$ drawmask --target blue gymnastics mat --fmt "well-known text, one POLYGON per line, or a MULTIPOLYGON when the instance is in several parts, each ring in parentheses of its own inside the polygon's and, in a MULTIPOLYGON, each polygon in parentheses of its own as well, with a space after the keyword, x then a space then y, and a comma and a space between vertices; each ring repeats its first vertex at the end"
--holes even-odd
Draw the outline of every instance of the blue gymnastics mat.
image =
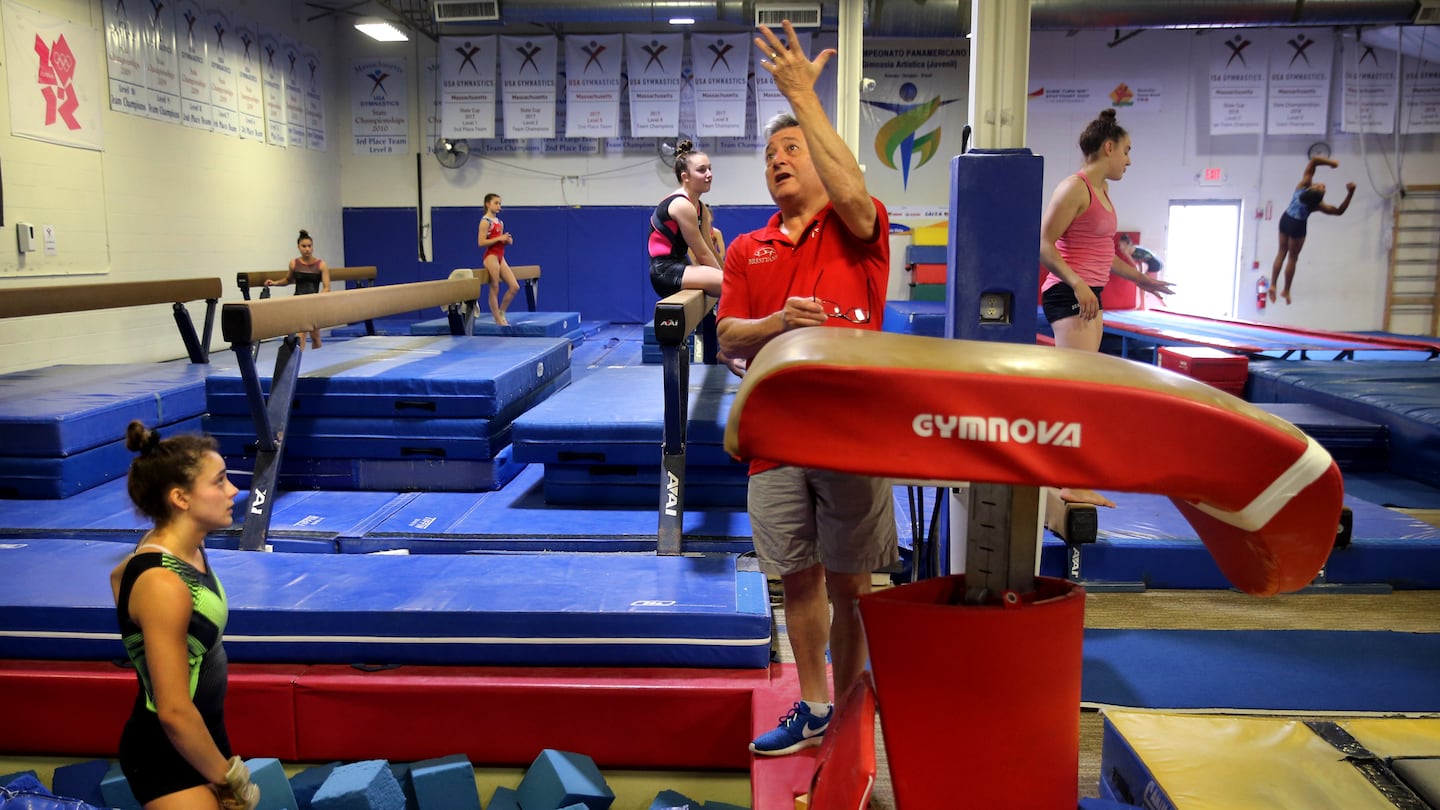
POLYGON ((1249 369, 1248 398, 1256 403, 1297 402, 1318 405, 1347 416, 1383 425, 1389 434, 1388 471, 1440 488, 1440 362, 1406 363, 1351 363, 1295 362, 1252 363, 1249 369))
POLYGON ((944 337, 947 306, 943 301, 890 300, 886 302, 883 331, 934 337, 944 337))
MULTIPOLYGON (((126 448, 123 438, 61 457, 0 456, 0 497, 64 499, 112 480, 125 477, 136 454, 126 448)), ((162 424, 147 423, 148 427, 159 428, 163 435, 198 432, 203 422, 198 415, 175 422, 162 424)))
MULTIPOLYGON (((570 507, 547 504, 543 492, 542 469, 532 464, 500 491, 483 493, 421 492, 360 537, 340 537, 339 548, 344 553, 364 553, 394 549, 443 554, 477 551, 538 551, 655 552, 658 532, 658 489, 650 506, 596 506, 570 507)), ((686 551, 743 553, 752 550, 750 523, 744 507, 738 508, 687 509, 683 518, 684 543, 686 551)))
MULTIPOLYGON (((565 337, 577 343, 585 339, 585 330, 582 326, 580 312, 541 312, 511 311, 506 314, 510 326, 500 326, 494 323, 487 311, 482 310, 476 317, 473 326, 474 336, 537 337, 565 337)), ((438 318, 412 324, 409 331, 411 335, 450 335, 449 318, 438 318)))
MULTIPOLYGON (((230 599, 225 645, 231 661, 262 662, 478 665, 763 668, 769 665, 771 622, 766 577, 733 555, 659 556, 652 554, 341 555, 264 553, 215 550, 207 554, 230 599)), ((0 658, 102 660, 122 657, 107 574, 129 550, 114 543, 47 539, 11 542, 0 547, 0 569, 7 571, 7 586, 0 594, 0 658)))
MULTIPOLYGON (((511 436, 517 460, 528 463, 605 464, 659 466, 664 427, 663 377, 661 368, 646 365, 595 369, 561 392, 516 418, 511 436)), ((702 466, 726 466, 732 461, 722 444, 729 411, 740 382, 723 366, 694 365, 690 370, 686 462, 702 466)))
MULTIPOLYGON (((504 415, 507 408, 570 369, 570 343, 564 339, 548 338, 377 336, 352 339, 304 352, 292 410, 294 415, 360 417, 491 418, 504 415)), ((238 369, 217 370, 206 382, 206 403, 211 414, 245 416, 251 413, 238 369)), ((257 365, 263 390, 268 391, 277 346, 274 342, 264 344, 257 365)))
POLYGON ((206 412, 205 379, 225 366, 174 362, 170 363, 106 365, 60 365, 0 375, 0 428, 6 436, 5 456, 63 457, 123 439, 128 422, 135 418, 151 426, 177 422, 206 412))
MULTIPOLYGON (((505 445, 490 459, 453 459, 411 458, 391 459, 345 458, 287 455, 283 458, 278 480, 279 488, 286 490, 409 491, 442 491, 479 492, 501 489, 527 466, 514 461, 510 445, 505 445)), ((226 456, 227 465, 232 465, 231 476, 237 486, 249 486, 254 460, 226 456)))
POLYGON ((1119 706, 1155 709, 1271 713, 1440 713, 1440 634, 1378 631, 1141 630, 1085 629, 1081 700, 1085 706, 1119 706))
MULTIPOLYGON (((1080 545, 1080 580, 1097 582, 1140 583, 1157 589, 1225 589, 1231 587, 1192 528, 1167 497, 1144 494, 1107 492, 1118 508, 1099 510, 1098 541, 1080 545)), ((1349 495, 1344 503, 1352 509, 1353 523, 1351 545, 1333 551, 1325 569, 1325 581, 1334 584, 1385 584, 1396 588, 1427 589, 1440 587, 1440 528, 1349 495)), ((1042 550, 1041 573, 1050 576, 1070 576, 1064 543, 1047 533, 1042 550)))

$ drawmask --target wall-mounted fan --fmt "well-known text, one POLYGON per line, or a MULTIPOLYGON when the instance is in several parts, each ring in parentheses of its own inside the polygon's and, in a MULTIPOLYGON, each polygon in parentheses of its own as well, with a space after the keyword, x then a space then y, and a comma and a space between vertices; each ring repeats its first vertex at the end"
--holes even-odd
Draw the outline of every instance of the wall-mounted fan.
POLYGON ((656 138, 656 145, 659 163, 667 170, 672 170, 674 162, 674 149, 682 140, 690 140, 698 144, 696 136, 681 133, 671 138, 656 138))
POLYGON ((468 159, 470 148, 467 140, 461 139, 450 139, 442 137, 436 140, 434 151, 437 161, 445 168, 453 169, 462 166, 468 159))

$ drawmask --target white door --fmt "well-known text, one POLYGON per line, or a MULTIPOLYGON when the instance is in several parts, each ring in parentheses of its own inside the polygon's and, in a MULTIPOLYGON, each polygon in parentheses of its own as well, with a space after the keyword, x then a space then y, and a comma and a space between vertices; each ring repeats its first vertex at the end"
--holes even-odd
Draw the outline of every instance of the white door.
POLYGON ((1239 266, 1241 200, 1215 200, 1211 201, 1174 201, 1170 202, 1164 273, 1164 278, 1174 285, 1175 293, 1167 298, 1167 308, 1180 312, 1211 317, 1229 318, 1235 316, 1237 303, 1236 291, 1239 266))

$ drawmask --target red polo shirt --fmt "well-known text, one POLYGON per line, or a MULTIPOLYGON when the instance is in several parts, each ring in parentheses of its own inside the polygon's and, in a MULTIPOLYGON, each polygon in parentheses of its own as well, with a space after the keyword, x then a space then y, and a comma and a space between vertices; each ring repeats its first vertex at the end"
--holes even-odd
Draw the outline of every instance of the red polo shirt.
MULTIPOLYGON (((827 318, 827 325, 881 331, 888 281, 890 252, 888 211, 879 200, 872 197, 877 216, 874 238, 866 239, 851 234, 831 205, 827 204, 794 240, 780 230, 781 214, 775 213, 764 228, 736 237, 726 248, 723 290, 719 305, 718 320, 734 317, 749 319, 763 318, 783 309, 788 297, 816 297, 835 303, 844 311, 863 309, 869 314, 869 321, 860 325, 839 317, 827 318)), ((749 470, 752 475, 780 465, 753 459, 749 470)))

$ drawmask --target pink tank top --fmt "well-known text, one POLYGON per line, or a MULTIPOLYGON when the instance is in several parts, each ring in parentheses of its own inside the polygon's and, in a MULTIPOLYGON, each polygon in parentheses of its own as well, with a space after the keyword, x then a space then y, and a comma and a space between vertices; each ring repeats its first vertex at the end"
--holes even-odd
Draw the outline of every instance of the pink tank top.
MULTIPOLYGON (((1077 172, 1089 191, 1090 203, 1086 210, 1074 219, 1056 243, 1056 248, 1066 262, 1087 285, 1102 288, 1109 280, 1113 258, 1116 254, 1114 239, 1117 229, 1117 216, 1113 210, 1107 210, 1100 202, 1095 190, 1084 172, 1077 172)), ((1050 272, 1041 289, 1046 289, 1064 281, 1050 272)))

